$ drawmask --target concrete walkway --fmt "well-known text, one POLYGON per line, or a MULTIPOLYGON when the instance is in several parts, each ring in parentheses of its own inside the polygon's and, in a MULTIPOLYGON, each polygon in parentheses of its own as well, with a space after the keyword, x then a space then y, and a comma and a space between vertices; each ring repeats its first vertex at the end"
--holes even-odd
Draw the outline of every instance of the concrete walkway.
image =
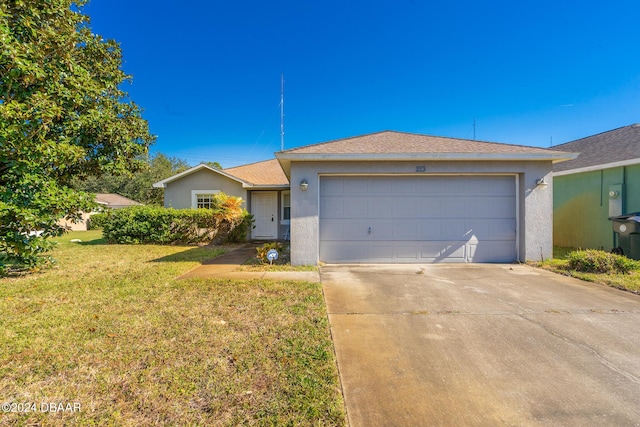
POLYGON ((246 279, 293 280, 297 281, 320 282, 319 271, 270 271, 260 272, 238 271, 240 266, 255 256, 256 252, 256 246, 249 243, 239 248, 229 252, 219 257, 206 261, 201 265, 178 277, 178 279, 201 278, 217 278, 241 280, 246 279))

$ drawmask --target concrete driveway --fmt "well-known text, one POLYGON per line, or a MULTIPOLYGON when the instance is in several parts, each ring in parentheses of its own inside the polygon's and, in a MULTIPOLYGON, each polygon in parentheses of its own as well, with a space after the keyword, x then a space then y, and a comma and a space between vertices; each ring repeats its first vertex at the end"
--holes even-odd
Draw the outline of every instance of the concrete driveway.
POLYGON ((498 425, 627 426, 640 425, 640 296, 519 265, 440 265, 328 266, 321 267, 321 275, 346 403, 351 427, 368 426, 427 426, 498 425))

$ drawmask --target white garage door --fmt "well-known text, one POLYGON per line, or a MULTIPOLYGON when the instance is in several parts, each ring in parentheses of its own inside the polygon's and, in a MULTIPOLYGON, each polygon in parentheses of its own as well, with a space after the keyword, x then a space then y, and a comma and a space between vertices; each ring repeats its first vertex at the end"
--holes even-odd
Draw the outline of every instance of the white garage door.
POLYGON ((344 263, 389 262, 393 263, 438 262, 510 262, 516 260, 516 188, 514 176, 481 176, 403 176, 391 177, 329 176, 321 177, 320 190, 320 261, 332 263, 344 263))

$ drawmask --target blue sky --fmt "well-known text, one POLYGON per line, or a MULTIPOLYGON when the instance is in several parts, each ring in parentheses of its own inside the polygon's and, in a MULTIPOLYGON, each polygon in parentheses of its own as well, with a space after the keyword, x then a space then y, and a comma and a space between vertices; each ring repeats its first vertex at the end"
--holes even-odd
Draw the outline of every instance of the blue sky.
POLYGON ((637 0, 599 1, 547 0, 495 1, 351 0, 296 1, 282 0, 258 1, 92 0, 83 11, 90 16, 93 31, 122 44, 125 72, 133 76, 133 82, 123 87, 143 110, 158 141, 151 150, 184 159, 193 165, 206 161, 217 161, 226 167, 272 158, 280 148, 280 75, 285 77, 285 149, 384 130, 392 130, 471 139, 480 140, 547 147, 634 123, 640 122, 640 40, 640 4, 637 0))

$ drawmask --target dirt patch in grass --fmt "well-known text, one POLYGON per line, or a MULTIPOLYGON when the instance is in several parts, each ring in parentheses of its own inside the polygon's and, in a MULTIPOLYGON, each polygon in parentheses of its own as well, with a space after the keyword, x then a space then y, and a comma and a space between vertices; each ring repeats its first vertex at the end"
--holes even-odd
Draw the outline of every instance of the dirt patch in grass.
POLYGON ((318 283, 212 280, 197 279, 176 281, 175 277, 222 252, 219 248, 141 245, 137 246, 107 245, 100 241, 99 231, 66 235, 54 254, 59 263, 52 269, 24 277, 0 279, 0 402, 35 403, 39 409, 42 403, 80 404, 80 411, 55 412, 0 413, 0 425, 209 425, 218 426, 253 425, 344 425, 346 421, 321 287, 318 283), (79 238, 88 244, 69 243, 70 238, 79 238))

